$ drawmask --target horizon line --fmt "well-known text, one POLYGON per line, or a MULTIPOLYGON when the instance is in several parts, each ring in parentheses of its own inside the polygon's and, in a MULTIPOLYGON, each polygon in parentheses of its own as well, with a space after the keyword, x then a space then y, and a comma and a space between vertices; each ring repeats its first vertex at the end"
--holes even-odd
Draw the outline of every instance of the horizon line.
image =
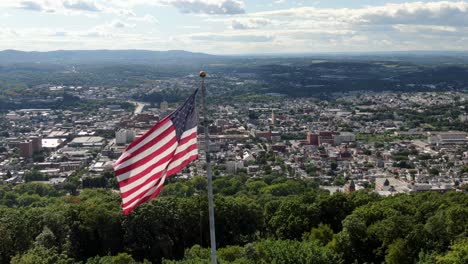
MULTIPOLYGON (((163 52, 185 52, 197 54, 203 54, 217 56, 285 56, 292 55, 290 56, 313 55, 347 55, 358 55, 387 54, 391 55, 392 53, 396 54, 400 53, 439 53, 433 55, 439 55, 442 53, 468 53, 468 50, 396 50, 374 51, 315 51, 293 52, 276 52, 254 53, 227 53, 223 54, 215 53, 210 53, 199 51, 182 50, 178 49, 168 50, 135 49, 68 49, 46 50, 29 50, 7 49, 3 49, 5 50, 0 50, 0 52, 9 52, 7 51, 30 53, 43 53, 62 52, 85 51, 132 51, 163 52)), ((429 55, 431 54, 424 54, 429 55)))

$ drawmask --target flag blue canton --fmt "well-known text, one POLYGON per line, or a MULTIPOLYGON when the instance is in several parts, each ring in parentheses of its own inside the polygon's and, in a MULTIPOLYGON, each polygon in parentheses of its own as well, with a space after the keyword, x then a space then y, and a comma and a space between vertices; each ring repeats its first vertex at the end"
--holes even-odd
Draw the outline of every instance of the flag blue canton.
POLYGON ((195 106, 198 89, 186 100, 184 104, 171 114, 170 118, 175 128, 177 140, 180 141, 182 133, 188 130, 197 126, 197 112, 195 106))

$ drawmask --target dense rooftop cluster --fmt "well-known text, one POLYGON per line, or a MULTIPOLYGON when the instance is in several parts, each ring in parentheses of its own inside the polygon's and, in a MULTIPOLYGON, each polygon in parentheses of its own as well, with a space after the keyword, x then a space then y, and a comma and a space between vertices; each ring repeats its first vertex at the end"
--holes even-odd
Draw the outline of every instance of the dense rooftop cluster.
MULTIPOLYGON (((448 92, 400 93, 352 93, 336 94, 328 99, 299 98, 293 99, 274 94, 269 102, 258 101, 221 104, 214 103, 209 105, 210 150, 215 162, 215 176, 245 173, 253 178, 271 175, 311 179, 331 192, 357 190, 363 188, 372 188, 380 194, 385 195, 433 190, 443 192, 454 189, 464 190, 468 181, 467 95, 463 93, 448 92)), ((55 86, 48 89, 74 91, 73 96, 103 103, 98 103, 65 110, 51 109, 20 109, 7 112, 1 116, 2 133, 0 139, 0 173, 2 181, 16 184, 28 181, 45 181, 52 185, 65 186, 73 192, 85 187, 115 187, 115 181, 112 176, 112 164, 122 152, 125 146, 174 109, 178 104, 164 101, 158 104, 131 102, 135 107, 129 108, 127 103, 106 103, 100 97, 106 92, 111 99, 120 96, 117 88, 107 89, 55 86)), ((204 174, 204 152, 200 152, 200 160, 178 175, 184 179, 204 174)))

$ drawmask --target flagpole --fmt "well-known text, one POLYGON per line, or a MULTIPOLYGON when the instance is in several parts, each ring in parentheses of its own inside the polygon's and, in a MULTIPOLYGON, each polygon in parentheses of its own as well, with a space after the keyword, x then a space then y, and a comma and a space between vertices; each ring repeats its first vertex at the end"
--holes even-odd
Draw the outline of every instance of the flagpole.
POLYGON ((206 166, 208 182, 208 189, 209 211, 210 238, 211 244, 211 256, 212 264, 217 264, 216 247, 215 229, 214 214, 214 208, 212 180, 211 159, 209 151, 209 143, 208 126, 208 122, 206 106, 206 90, 204 82, 204 78, 206 77, 206 73, 204 71, 200 71, 200 76, 202 79, 201 87, 202 85, 202 107, 204 118, 204 126, 205 146, 205 150, 206 160, 207 166, 206 166))

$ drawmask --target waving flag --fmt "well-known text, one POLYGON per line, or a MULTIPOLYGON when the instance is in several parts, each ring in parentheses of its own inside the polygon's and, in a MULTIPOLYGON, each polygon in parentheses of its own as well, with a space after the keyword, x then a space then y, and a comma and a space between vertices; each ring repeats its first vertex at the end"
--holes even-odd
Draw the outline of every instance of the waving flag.
POLYGON ((165 179, 175 174, 192 161, 198 159, 197 136, 197 126, 196 99, 197 89, 186 101, 186 102, 171 114, 159 122, 142 136, 134 141, 128 146, 114 165, 115 174, 118 180, 122 199, 122 206, 124 214, 128 215, 134 208, 143 203, 150 200, 156 196, 161 192, 165 179))

